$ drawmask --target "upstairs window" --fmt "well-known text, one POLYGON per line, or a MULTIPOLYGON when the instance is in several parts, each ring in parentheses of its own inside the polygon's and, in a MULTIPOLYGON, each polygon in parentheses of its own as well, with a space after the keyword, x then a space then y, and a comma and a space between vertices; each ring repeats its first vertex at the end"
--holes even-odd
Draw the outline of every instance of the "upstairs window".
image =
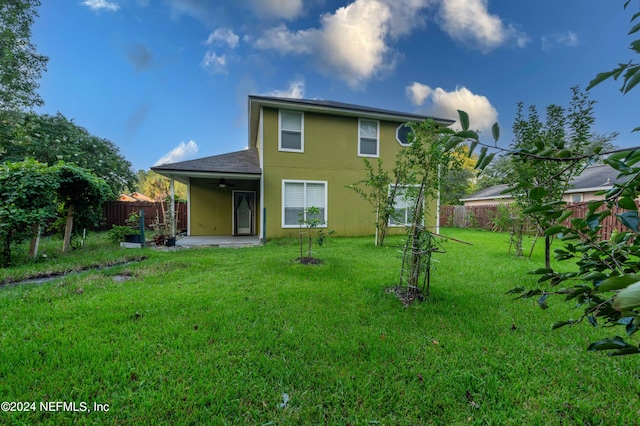
POLYGON ((326 226, 327 216, 327 182, 323 181, 295 181, 283 180, 283 203, 282 228, 300 227, 300 220, 307 220, 312 218, 307 216, 307 209, 311 207, 317 207, 320 211, 317 217, 320 222, 320 227, 326 226))
POLYGON ((400 124, 396 129, 396 139, 398 143, 402 146, 410 146, 413 136, 413 132, 411 128, 406 124, 400 124))
POLYGON ((364 157, 379 157, 379 121, 360 119, 359 122, 359 136, 358 155, 364 157))
POLYGON ((300 152, 304 152, 304 114, 301 112, 287 111, 279 110, 279 151, 300 152))

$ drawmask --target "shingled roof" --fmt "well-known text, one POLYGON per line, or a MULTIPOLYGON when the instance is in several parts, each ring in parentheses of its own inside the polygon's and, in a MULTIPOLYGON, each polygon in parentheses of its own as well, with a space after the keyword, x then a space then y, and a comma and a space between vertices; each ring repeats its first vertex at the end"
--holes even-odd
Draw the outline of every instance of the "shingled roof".
POLYGON ((244 174, 251 174, 260 175, 262 172, 259 161, 257 150, 253 149, 246 149, 248 150, 239 151, 187 161, 173 163, 152 167, 152 170, 161 174, 168 172, 194 172, 244 174))
MULTIPOLYGON (((614 183, 620 183, 624 182, 626 178, 617 178, 619 172, 607 164, 603 164, 586 168, 580 175, 575 177, 570 183, 569 189, 565 192, 568 194, 589 191, 595 191, 608 189, 612 187, 614 183)), ((505 184, 488 187, 460 200, 464 201, 512 198, 509 193, 503 193, 509 186, 505 184)))

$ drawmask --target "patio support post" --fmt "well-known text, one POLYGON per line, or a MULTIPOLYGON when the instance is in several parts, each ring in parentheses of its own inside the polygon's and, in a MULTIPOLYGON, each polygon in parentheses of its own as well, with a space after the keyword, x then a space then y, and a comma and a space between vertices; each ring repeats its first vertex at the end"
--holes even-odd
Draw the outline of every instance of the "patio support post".
POLYGON ((170 200, 171 204, 170 208, 171 226, 171 236, 175 237, 176 235, 176 231, 175 208, 175 196, 174 179, 175 178, 171 177, 170 182, 170 200))

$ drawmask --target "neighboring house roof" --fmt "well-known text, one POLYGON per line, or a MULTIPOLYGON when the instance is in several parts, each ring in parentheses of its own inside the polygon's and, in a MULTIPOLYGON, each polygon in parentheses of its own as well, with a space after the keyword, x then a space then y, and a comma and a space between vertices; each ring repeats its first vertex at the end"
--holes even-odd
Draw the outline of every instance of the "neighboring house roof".
POLYGON ((128 195, 126 194, 122 194, 118 197, 119 201, 131 202, 142 201, 149 202, 153 202, 154 200, 147 196, 138 192, 132 192, 134 193, 128 195))
POLYGON ((260 165, 258 154, 256 149, 246 149, 248 150, 239 151, 192 160, 156 166, 151 168, 154 171, 163 175, 171 175, 179 181, 183 181, 182 176, 201 177, 233 177, 245 178, 255 175, 260 176, 262 172, 260 165))
POLYGON ((125 194, 121 194, 118 198, 118 201, 131 202, 135 202, 138 201, 134 198, 130 196, 125 194))
POLYGON ((455 122, 455 120, 440 118, 419 114, 402 112, 326 100, 320 100, 300 99, 252 95, 248 97, 249 120, 249 144, 255 143, 257 138, 261 106, 273 107, 273 108, 325 113, 356 117, 397 121, 401 123, 413 121, 423 121, 430 118, 442 126, 449 126, 455 122))
POLYGON ((134 192, 129 196, 139 201, 153 202, 154 200, 151 198, 141 193, 137 192, 134 192))
MULTIPOLYGON (((571 181, 569 189, 565 193, 569 194, 573 193, 592 192, 610 189, 614 183, 620 183, 625 181, 625 178, 618 178, 619 172, 607 164, 593 166, 587 167, 582 173, 571 181)), ((508 185, 502 184, 489 187, 479 191, 459 201, 473 201, 512 198, 509 193, 502 194, 502 192, 508 189, 508 185)))

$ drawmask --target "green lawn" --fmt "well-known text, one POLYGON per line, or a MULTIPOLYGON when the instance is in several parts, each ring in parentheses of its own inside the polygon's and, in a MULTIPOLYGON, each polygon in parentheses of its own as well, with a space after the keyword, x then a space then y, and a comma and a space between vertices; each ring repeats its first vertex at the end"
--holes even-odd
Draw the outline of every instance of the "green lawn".
POLYGON ((515 286, 532 283, 536 278, 526 273, 542 265, 542 245, 539 241, 533 260, 516 258, 508 254, 508 235, 446 228, 442 233, 474 244, 470 246, 448 241, 432 275, 432 294, 427 301, 406 308, 385 288, 396 285, 400 261, 396 247, 374 248, 371 238, 333 239, 317 251, 323 265, 296 265, 297 246, 286 242, 273 242, 261 247, 238 249, 201 248, 167 251, 86 248, 69 256, 54 256, 23 267, 1 271, 0 281, 34 274, 36 270, 58 271, 145 255, 145 260, 98 271, 88 271, 40 285, 10 285, 0 288, 0 400, 36 402, 36 412, 0 413, 0 424, 370 424, 547 424, 636 425, 640 420, 640 357, 613 357, 585 351, 588 343, 624 330, 594 329, 585 324, 551 331, 554 321, 578 317, 580 311, 555 299, 544 312, 532 300, 514 301, 504 293, 515 286), (83 402, 92 410, 94 403, 109 404, 108 412, 43 412, 39 402, 83 402), (284 393, 290 400, 282 407, 284 393))

